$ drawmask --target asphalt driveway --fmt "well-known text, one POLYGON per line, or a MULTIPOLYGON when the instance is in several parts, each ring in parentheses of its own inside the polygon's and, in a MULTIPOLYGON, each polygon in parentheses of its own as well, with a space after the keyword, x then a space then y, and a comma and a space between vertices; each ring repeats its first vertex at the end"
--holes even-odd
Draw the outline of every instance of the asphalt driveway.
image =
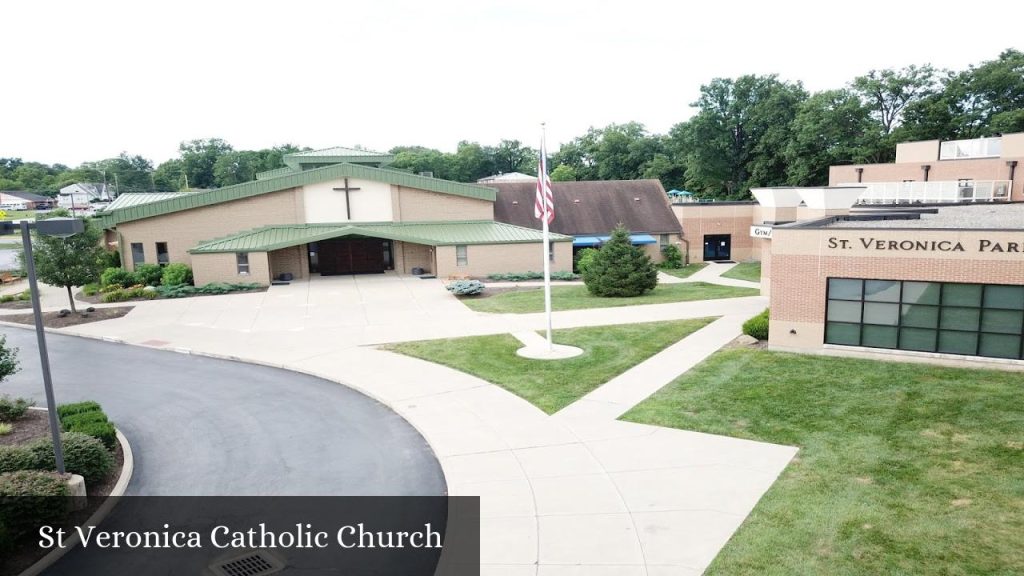
MULTIPOLYGON (((412 426, 385 406, 349 388, 322 379, 283 370, 55 334, 47 334, 57 402, 62 403, 96 399, 131 442, 135 456, 135 472, 127 493, 131 495, 440 495, 447 491, 441 468, 426 442, 412 426)), ((45 403, 34 331, 0 326, 9 344, 19 348, 22 371, 0 384, 0 394, 29 397, 42 407, 45 403)))

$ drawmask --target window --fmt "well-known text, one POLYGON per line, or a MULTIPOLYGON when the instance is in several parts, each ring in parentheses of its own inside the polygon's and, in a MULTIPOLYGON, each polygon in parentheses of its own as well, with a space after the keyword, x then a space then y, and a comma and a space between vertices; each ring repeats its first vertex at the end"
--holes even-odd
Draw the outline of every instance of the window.
POLYGON ((668 245, 669 245, 669 234, 660 234, 659 241, 659 245, 662 249, 663 248, 668 245))
POLYGON ((456 262, 457 266, 468 266, 467 246, 465 245, 456 245, 456 262))
POLYGON ((548 253, 549 261, 554 262, 555 258, 555 243, 553 242, 549 242, 548 247, 548 253))
POLYGON ((828 284, 825 343, 834 344, 1016 359, 1024 359, 1024 286, 829 278, 828 284))
POLYGON ((161 266, 166 266, 169 262, 169 257, 167 243, 165 242, 156 242, 157 263, 161 266))
POLYGON ((248 253, 236 253, 236 257, 237 273, 240 275, 249 275, 250 268, 249 264, 248 253))
POLYGON ((142 243, 131 243, 130 247, 131 249, 132 258, 133 266, 137 267, 138 266, 145 263, 144 250, 142 243))

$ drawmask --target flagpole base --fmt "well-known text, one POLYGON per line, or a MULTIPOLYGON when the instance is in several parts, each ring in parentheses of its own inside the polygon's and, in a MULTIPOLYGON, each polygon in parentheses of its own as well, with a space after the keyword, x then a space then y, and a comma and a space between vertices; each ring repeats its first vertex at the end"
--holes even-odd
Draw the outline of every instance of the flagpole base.
POLYGON ((550 348, 546 344, 542 345, 537 345, 525 346, 517 350, 516 354, 521 357, 539 360, 553 360, 566 359, 576 357, 582 354, 583 350, 577 347, 564 345, 555 344, 550 348))

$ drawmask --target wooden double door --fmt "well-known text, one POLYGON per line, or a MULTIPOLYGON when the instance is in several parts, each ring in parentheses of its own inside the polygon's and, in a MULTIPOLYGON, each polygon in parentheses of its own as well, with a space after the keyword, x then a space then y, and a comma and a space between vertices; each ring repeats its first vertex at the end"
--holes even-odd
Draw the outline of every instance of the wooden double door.
POLYGON ((371 238, 337 238, 318 242, 317 257, 317 263, 321 276, 372 273, 383 273, 387 267, 390 254, 390 241, 371 238))

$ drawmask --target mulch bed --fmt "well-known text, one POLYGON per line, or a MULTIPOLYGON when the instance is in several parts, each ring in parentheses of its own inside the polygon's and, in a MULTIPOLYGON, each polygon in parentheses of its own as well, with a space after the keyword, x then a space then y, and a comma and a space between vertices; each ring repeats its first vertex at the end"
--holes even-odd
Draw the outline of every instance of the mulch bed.
MULTIPOLYGON (((78 301, 93 304, 103 303, 103 294, 98 293, 91 296, 85 295, 82 291, 78 291, 74 296, 75 300, 78 301)), ((126 302, 148 301, 157 300, 167 300, 205 296, 218 296, 221 294, 193 294, 195 295, 183 296, 176 298, 166 298, 158 297, 153 299, 135 298, 124 301, 126 302)), ((224 295, 244 294, 258 292, 266 292, 270 287, 264 286, 256 289, 234 291, 224 295)))
POLYGON ((32 305, 31 301, 27 300, 15 300, 13 301, 0 303, 0 308, 7 309, 30 309, 32 305))
MULTIPOLYGON (((129 306, 96 308, 91 312, 81 311, 61 317, 58 312, 43 312, 43 325, 48 328, 60 328, 123 317, 135 307, 129 306)), ((30 314, 0 315, 0 321, 4 321, 30 325, 34 325, 34 316, 30 314)))
MULTIPOLYGON (((87 521, 106 500, 119 478, 124 465, 124 455, 119 442, 114 453, 115 465, 112 473, 103 481, 91 486, 86 486, 88 501, 84 508, 69 515, 63 527, 70 533, 74 526, 81 525, 87 521)), ((0 445, 8 445, 29 443, 40 438, 50 438, 50 432, 47 411, 38 410, 28 410, 24 417, 14 422, 14 432, 5 436, 0 436, 0 445), (19 441, 11 441, 17 437, 19 441)), ((46 555, 50 551, 36 546, 36 539, 30 535, 16 545, 13 551, 5 552, 0 570, 0 576, 16 576, 46 555)))

